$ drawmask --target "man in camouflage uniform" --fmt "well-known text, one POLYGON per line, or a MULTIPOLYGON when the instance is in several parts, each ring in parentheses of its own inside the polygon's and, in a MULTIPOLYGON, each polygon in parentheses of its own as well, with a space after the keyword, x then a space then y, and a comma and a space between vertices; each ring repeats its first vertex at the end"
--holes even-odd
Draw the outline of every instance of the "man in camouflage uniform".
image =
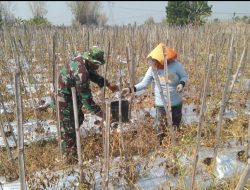
MULTIPOLYGON (((76 87, 76 92, 78 111, 79 124, 81 125, 84 119, 84 115, 81 108, 83 106, 88 110, 93 113, 101 117, 102 117, 103 113, 100 107, 94 102, 92 98, 92 94, 90 88, 90 81, 95 82, 101 89, 104 85, 104 78, 97 73, 96 70, 99 66, 105 64, 104 57, 104 52, 96 46, 90 48, 90 51, 81 55, 73 56, 70 62, 63 67, 60 72, 58 82, 58 100, 59 106, 62 146, 63 155, 70 161, 73 157, 77 158, 76 138, 75 129, 73 108, 73 104, 71 91, 71 87, 76 87)), ((107 87, 113 92, 118 91, 118 86, 110 83, 106 80, 107 87)))

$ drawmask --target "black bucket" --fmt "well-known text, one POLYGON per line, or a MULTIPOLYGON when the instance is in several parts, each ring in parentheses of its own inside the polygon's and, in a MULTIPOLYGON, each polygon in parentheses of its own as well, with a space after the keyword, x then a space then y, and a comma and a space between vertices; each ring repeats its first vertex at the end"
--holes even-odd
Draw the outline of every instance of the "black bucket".
MULTIPOLYGON (((121 108, 122 122, 128 122, 129 120, 128 116, 129 104, 128 100, 121 100, 121 108)), ((118 122, 119 120, 119 100, 116 100, 111 102, 111 109, 112 119, 113 119, 118 122)))

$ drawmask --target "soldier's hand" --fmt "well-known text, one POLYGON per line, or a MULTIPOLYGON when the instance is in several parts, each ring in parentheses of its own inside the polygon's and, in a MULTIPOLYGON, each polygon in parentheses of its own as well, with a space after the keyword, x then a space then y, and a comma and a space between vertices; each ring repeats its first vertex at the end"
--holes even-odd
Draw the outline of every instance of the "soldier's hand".
POLYGON ((100 119, 100 120, 104 120, 103 119, 105 120, 105 114, 103 111, 100 111, 94 115, 98 116, 100 119))

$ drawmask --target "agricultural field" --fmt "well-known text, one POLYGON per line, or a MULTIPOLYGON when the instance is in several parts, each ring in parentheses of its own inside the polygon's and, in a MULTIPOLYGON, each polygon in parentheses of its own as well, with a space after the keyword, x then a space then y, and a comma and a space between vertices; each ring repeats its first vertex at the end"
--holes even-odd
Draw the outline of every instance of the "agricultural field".
MULTIPOLYGON (((15 26, 11 27, 3 27, 0 31, 0 130, 0 189, 19 189, 21 180, 25 178, 27 188, 32 189, 213 189, 235 189, 241 179, 241 184, 250 189, 250 183, 243 180, 244 174, 248 175, 249 166, 248 162, 250 135, 250 62, 249 52, 250 25, 241 23, 226 22, 207 24, 197 27, 192 26, 178 27, 163 25, 135 25, 106 27, 86 26, 64 27, 15 26), (102 126, 95 116, 86 113, 85 120, 80 126, 81 140, 81 154, 83 161, 80 171, 77 161, 71 164, 65 163, 60 156, 57 113, 52 110, 43 106, 51 102, 51 97, 56 91, 57 86, 56 82, 58 70, 68 61, 73 52, 86 52, 92 45, 97 45, 105 50, 106 64, 100 67, 98 72, 109 80, 115 82, 121 89, 141 81, 148 67, 146 57, 151 50, 161 42, 165 43, 170 47, 175 49, 178 54, 177 59, 184 65, 189 77, 183 93, 183 121, 181 125, 181 131, 175 133, 175 144, 169 132, 162 145, 159 145, 154 127, 155 116, 154 99, 151 85, 145 91, 126 97, 129 103, 129 122, 113 123, 106 122, 107 126, 102 126), (80 180, 80 173, 83 173, 83 179, 80 180), (109 125, 110 131, 106 130, 109 125)), ((108 90, 99 89, 97 85, 91 83, 94 100, 106 110, 105 103, 117 100, 120 92, 113 94, 108 90)))

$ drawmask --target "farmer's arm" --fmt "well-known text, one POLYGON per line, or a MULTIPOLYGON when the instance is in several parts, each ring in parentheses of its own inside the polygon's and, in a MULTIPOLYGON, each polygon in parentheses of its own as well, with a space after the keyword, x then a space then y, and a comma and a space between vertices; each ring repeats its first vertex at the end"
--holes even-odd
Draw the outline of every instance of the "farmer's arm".
POLYGON ((142 81, 135 85, 134 88, 135 91, 139 91, 145 89, 152 81, 153 80, 152 67, 149 67, 149 68, 146 73, 142 81))
POLYGON ((178 66, 178 74, 180 78, 179 83, 180 84, 184 85, 182 86, 184 87, 188 79, 188 75, 183 65, 184 64, 179 63, 178 66))

